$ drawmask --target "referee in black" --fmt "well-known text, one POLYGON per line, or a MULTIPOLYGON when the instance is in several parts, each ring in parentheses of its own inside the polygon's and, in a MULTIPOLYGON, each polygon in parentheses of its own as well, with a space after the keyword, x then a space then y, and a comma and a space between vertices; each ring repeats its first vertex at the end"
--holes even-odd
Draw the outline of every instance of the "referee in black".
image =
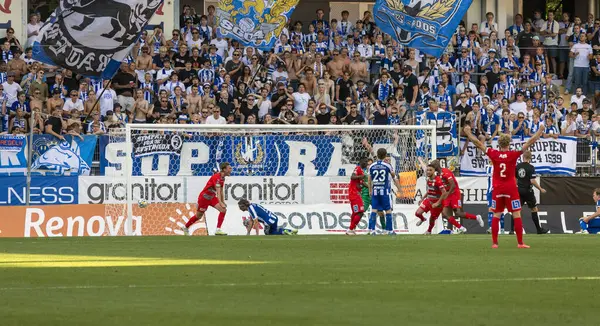
MULTIPOLYGON (((522 207, 526 204, 531 210, 531 216, 537 230, 537 234, 544 234, 548 233, 548 229, 541 228, 538 215, 538 211, 536 198, 533 189, 534 185, 541 193, 546 193, 546 190, 540 187, 536 179, 535 167, 530 163, 532 156, 531 151, 525 151, 522 155, 522 163, 519 163, 516 168, 516 174, 518 190, 522 207)), ((514 231, 514 223, 511 226, 512 231, 514 231)))

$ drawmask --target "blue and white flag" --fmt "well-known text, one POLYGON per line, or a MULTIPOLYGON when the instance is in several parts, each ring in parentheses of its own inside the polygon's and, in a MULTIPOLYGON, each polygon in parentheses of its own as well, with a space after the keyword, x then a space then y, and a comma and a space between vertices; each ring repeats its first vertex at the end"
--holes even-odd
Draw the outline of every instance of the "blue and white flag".
MULTIPOLYGON (((436 144, 437 158, 444 158, 454 156, 458 154, 458 145, 456 115, 450 112, 440 112, 434 113, 427 111, 417 116, 416 125, 436 125, 436 144)), ((417 142, 418 146, 424 139, 425 135, 423 131, 419 130, 416 134, 417 142)), ((422 151, 430 154, 430 150, 426 149, 422 151)), ((430 142, 424 142, 424 144, 430 144, 430 142)))
POLYGON ((123 60, 128 56, 138 37, 163 1, 164 0, 60 0, 55 11, 41 28, 38 36, 33 45, 33 58, 47 64, 64 68, 85 76, 109 79, 113 77, 123 60))
POLYGON ((374 8, 376 25, 385 33, 389 34, 400 43, 409 47, 416 48, 425 53, 436 57, 440 57, 448 44, 459 23, 471 4, 473 0, 377 0, 374 8))
POLYGON ((289 19, 299 0, 224 0, 220 0, 216 11, 217 21, 217 31, 223 38, 232 38, 237 40, 244 46, 249 46, 265 51, 269 51, 273 48, 289 19))

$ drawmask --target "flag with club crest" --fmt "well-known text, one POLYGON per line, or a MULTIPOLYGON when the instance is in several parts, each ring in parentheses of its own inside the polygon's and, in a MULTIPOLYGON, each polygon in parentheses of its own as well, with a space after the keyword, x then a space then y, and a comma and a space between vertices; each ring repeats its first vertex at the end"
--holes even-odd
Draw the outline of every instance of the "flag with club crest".
POLYGON ((389 34, 400 43, 406 46, 418 49, 422 52, 438 58, 442 55, 460 21, 467 11, 473 0, 377 0, 374 8, 375 24, 385 33, 389 34))

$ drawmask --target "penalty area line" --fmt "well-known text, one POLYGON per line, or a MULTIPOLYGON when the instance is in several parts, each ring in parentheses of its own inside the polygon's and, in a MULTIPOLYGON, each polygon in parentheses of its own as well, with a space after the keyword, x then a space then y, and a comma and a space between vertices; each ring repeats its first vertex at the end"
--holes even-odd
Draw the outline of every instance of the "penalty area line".
POLYGON ((445 283, 458 283, 513 282, 543 282, 566 281, 596 281, 600 280, 600 276, 565 276, 563 277, 540 277, 518 278, 460 279, 419 280, 359 281, 325 281, 303 282, 262 282, 240 283, 202 283, 180 284, 140 284, 118 285, 75 285, 53 286, 15 287, 0 287, 0 291, 18 291, 41 290, 66 290, 119 289, 140 289, 163 288, 225 287, 246 287, 269 286, 311 286, 315 285, 324 286, 351 285, 380 285, 432 283, 444 284, 445 283))

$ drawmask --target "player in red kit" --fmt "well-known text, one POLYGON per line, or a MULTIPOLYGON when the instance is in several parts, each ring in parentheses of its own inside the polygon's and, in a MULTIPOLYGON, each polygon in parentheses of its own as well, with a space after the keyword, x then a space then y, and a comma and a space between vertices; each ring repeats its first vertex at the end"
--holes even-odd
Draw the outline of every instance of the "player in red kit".
POLYGON ((499 137, 498 142, 499 150, 488 148, 475 137, 471 132, 471 128, 467 126, 464 129, 465 133, 471 142, 488 156, 493 165, 492 186, 493 184, 492 197, 492 208, 494 215, 492 222, 492 248, 498 248, 498 239, 500 215, 507 209, 514 216, 514 226, 519 248, 530 248, 523 241, 523 229, 521 217, 521 204, 515 176, 517 161, 524 151, 525 151, 541 137, 543 131, 539 130, 518 150, 510 150, 511 140, 511 136, 507 134, 503 134, 499 137))
POLYGON ((442 212, 443 207, 442 206, 443 201, 447 198, 448 194, 440 177, 436 175, 436 170, 433 164, 426 165, 427 185, 427 197, 420 203, 415 215, 419 220, 416 225, 419 226, 426 221, 425 217, 422 215, 425 213, 430 212, 429 226, 427 232, 424 234, 430 234, 434 226, 437 219, 442 212))
POLYGON ((455 217, 467 219, 477 220, 480 226, 484 227, 484 222, 481 216, 465 212, 462 208, 462 194, 458 183, 452 171, 446 168, 441 168, 440 164, 438 160, 434 160, 431 164, 435 167, 437 172, 445 186, 449 196, 442 202, 443 210, 443 215, 447 218, 449 223, 456 227, 458 233, 464 233, 468 230, 457 221, 456 221, 455 217))
POLYGON ((351 218, 351 222, 349 228, 346 233, 348 235, 355 235, 355 229, 364 214, 365 209, 363 201, 361 195, 361 189, 366 186, 364 183, 364 171, 367 167, 367 158, 363 158, 356 167, 351 177, 349 188, 349 199, 352 213, 351 218))
POLYGON ((220 163, 220 172, 215 173, 209 180, 199 195, 197 203, 197 214, 190 218, 190 219, 182 229, 185 235, 189 235, 189 229, 192 225, 203 217, 209 206, 213 207, 219 211, 217 226, 217 229, 214 235, 228 235, 220 229, 225 218, 227 205, 224 201, 224 193, 223 193, 225 177, 229 176, 232 172, 232 168, 230 164, 226 162, 220 163))

